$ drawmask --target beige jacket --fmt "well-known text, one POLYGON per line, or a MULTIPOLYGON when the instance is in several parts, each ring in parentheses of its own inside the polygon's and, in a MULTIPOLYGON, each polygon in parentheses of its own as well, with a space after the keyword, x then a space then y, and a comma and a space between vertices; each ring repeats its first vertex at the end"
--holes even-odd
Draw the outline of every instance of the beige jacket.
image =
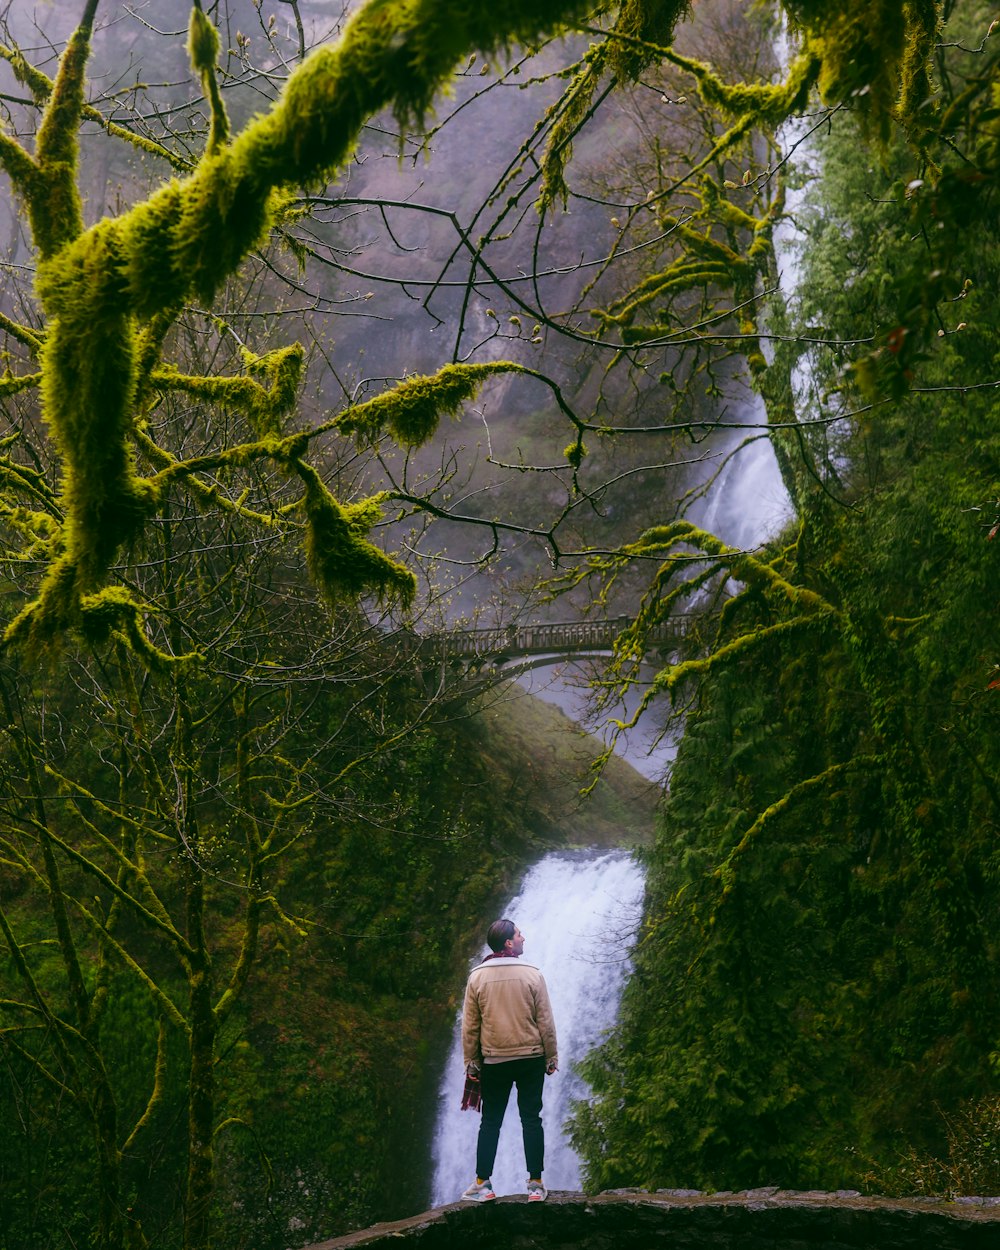
POLYGON ((519 958, 489 959, 474 969, 470 975, 464 998, 462 1033, 464 1064, 542 1055, 550 1065, 558 1062, 556 1031, 545 979, 538 969, 519 958))

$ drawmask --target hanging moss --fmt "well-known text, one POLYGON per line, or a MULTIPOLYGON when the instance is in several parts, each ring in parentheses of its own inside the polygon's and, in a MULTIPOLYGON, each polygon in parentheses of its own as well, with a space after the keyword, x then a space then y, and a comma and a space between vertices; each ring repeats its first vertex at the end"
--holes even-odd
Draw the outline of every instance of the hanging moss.
POLYGON ((870 131, 885 140, 894 114, 908 127, 924 128, 918 111, 929 90, 928 70, 940 29, 942 6, 934 0, 849 0, 834 6, 819 0, 786 0, 785 7, 794 25, 805 34, 807 47, 818 57, 821 65, 818 82, 823 101, 831 104, 849 100, 857 106, 870 131))
POLYGON ((297 461, 293 467, 305 484, 304 508, 307 522, 306 553, 311 576, 330 601, 334 602, 344 596, 355 597, 368 593, 397 600, 405 607, 411 603, 416 591, 416 579, 412 572, 393 560, 367 540, 367 535, 381 517, 381 498, 375 497, 352 506, 343 506, 330 494, 313 468, 297 461))
MULTIPOLYGON (((632 327, 631 323, 639 310, 654 301, 680 292, 708 288, 714 284, 731 286, 734 269, 741 261, 734 253, 734 262, 697 260, 681 257, 660 273, 648 278, 616 314, 596 309, 594 315, 599 317, 604 325, 617 324, 623 327, 622 334, 623 342, 640 342, 654 327, 632 327)), ((656 333, 663 332, 661 326, 656 333)))
POLYGON ((923 107, 933 91, 930 72, 935 46, 939 38, 942 20, 942 7, 938 0, 911 0, 907 7, 908 24, 900 70, 899 115, 905 124, 918 130, 926 124, 927 114, 923 107))
POLYGON ((474 397, 487 377, 496 374, 521 371, 518 366, 502 361, 472 365, 455 364, 446 366, 430 377, 422 375, 407 378, 392 390, 345 412, 336 419, 336 425, 342 433, 354 433, 365 442, 374 443, 384 431, 388 431, 403 446, 415 447, 424 444, 435 432, 441 415, 453 416, 459 412, 463 404, 474 397))
POLYGON ((625 549, 629 555, 648 555, 687 544, 701 551, 724 567, 731 575, 764 593, 771 593, 802 610, 823 613, 834 612, 832 605, 817 592, 789 581, 773 564, 740 549, 730 547, 713 534, 685 521, 678 521, 665 526, 653 527, 625 549))
POLYGON ((297 400, 305 351, 301 344, 296 343, 259 356, 245 348, 240 351, 249 376, 208 376, 183 374, 171 366, 165 366, 151 373, 151 383, 162 390, 183 392, 225 409, 240 412, 248 418, 259 437, 281 433, 281 417, 293 410, 297 400), (254 375, 264 378, 266 386, 255 380, 254 375))
POLYGON ((193 662, 200 658, 196 651, 175 657, 154 645, 143 625, 143 618, 147 609, 133 598, 130 592, 121 587, 106 587, 95 595, 85 596, 81 600, 79 629, 82 636, 93 646, 103 645, 115 634, 122 636, 131 648, 152 670, 165 671, 177 665, 193 662))
POLYGON ((623 0, 617 19, 612 29, 609 60, 610 68, 620 79, 630 82, 637 81, 642 72, 661 57, 661 48, 672 41, 676 25, 690 10, 689 0, 623 0), (644 48, 643 43, 654 46, 644 48))
POLYGON ((608 55, 608 44, 592 46, 585 55, 570 85, 559 101, 547 110, 547 117, 553 119, 551 132, 541 159, 541 189, 537 204, 541 216, 557 201, 567 208, 569 189, 564 176, 572 154, 572 141, 590 110, 608 55))
POLYGON ((29 657, 37 657, 58 642, 64 630, 75 627, 79 623, 80 599, 74 562, 63 556, 51 563, 37 599, 22 610, 7 627, 4 634, 4 641, 21 647, 29 657))
MULTIPOLYGON (((424 115, 456 64, 473 49, 489 52, 537 37, 588 10, 582 0, 514 0, 501 7, 460 0, 377 0, 356 10, 337 44, 317 49, 293 72, 277 104, 231 142, 216 83, 217 36, 197 3, 189 27, 189 51, 213 107, 212 132, 205 155, 189 178, 167 185, 135 210, 83 232, 75 187, 76 133, 85 109, 84 74, 94 2, 90 0, 83 23, 66 50, 46 105, 35 162, 8 138, 0 147, 0 157, 30 201, 32 227, 42 256, 37 287, 50 327, 43 354, 42 409, 64 460, 65 554, 77 595, 93 594, 118 550, 135 536, 157 506, 157 489, 136 474, 129 445, 135 408, 171 318, 193 296, 206 304, 285 210, 289 191, 322 181, 346 159, 366 118, 388 106, 402 124, 424 115)), ((854 0, 842 14, 814 2, 791 5, 807 35, 806 49, 784 85, 724 85, 706 66, 669 54, 694 74, 704 96, 741 117, 715 148, 716 156, 745 135, 750 119, 774 121, 799 105, 816 75, 846 91, 838 76, 844 46, 866 41, 898 65, 903 52, 897 29, 887 45, 885 34, 902 10, 890 0, 868 5, 854 0)), ((454 411, 468 394, 467 379, 455 375, 426 384, 412 379, 379 409, 343 418, 342 427, 365 435, 383 427, 408 446, 425 440, 442 411, 454 411)), ((635 66, 672 27, 685 6, 675 0, 628 0, 619 15, 619 68, 625 73, 625 46, 635 66)), ((601 52, 595 51, 550 148, 552 161, 541 201, 566 192, 561 172, 575 125, 590 106, 601 52)), ((905 7, 903 26, 914 35, 907 61, 915 67, 928 38, 932 5, 914 0, 905 7)), ((274 375, 270 401, 254 414, 270 432, 287 398, 274 375)), ((695 254, 710 265, 740 263, 708 252, 717 246, 707 233, 695 254)), ((63 570, 42 591, 61 603, 68 574, 63 570)), ((263 393, 245 387, 241 401, 252 409, 263 393)))

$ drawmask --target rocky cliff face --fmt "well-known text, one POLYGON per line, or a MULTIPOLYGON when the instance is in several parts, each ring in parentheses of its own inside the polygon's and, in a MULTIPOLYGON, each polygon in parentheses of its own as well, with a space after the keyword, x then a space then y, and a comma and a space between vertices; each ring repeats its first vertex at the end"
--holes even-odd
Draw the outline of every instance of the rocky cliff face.
POLYGON ((425 1250, 630 1250, 800 1250, 995 1250, 1000 1243, 1000 1198, 968 1198, 950 1202, 943 1200, 865 1198, 853 1193, 807 1193, 762 1189, 736 1194, 703 1195, 692 1191, 613 1191, 591 1197, 574 1193, 551 1193, 546 1204, 530 1204, 522 1197, 501 1198, 484 1206, 456 1203, 395 1223, 381 1225, 307 1248, 311 1250, 369 1250, 390 1245, 425 1250))

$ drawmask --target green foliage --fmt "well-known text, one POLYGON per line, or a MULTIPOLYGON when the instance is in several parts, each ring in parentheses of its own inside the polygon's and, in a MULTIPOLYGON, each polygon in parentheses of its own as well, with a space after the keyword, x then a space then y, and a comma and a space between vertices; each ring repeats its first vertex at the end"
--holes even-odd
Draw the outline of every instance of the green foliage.
MULTIPOLYGON (((963 1191, 996 1185, 989 1147, 996 1090, 1000 791, 994 751, 1000 712, 995 696, 996 549, 989 539, 1000 472, 993 402, 1000 238, 974 202, 963 227, 949 231, 948 283, 934 285, 935 244, 914 233, 907 205, 888 193, 910 158, 894 150, 879 171, 851 132, 823 146, 823 176, 813 195, 799 301, 782 328, 827 340, 889 339, 923 272, 922 308, 943 330, 932 340, 915 330, 905 386, 859 395, 848 348, 805 350, 796 389, 762 390, 771 420, 780 401, 785 419, 848 413, 824 436, 802 429, 802 445, 813 453, 813 489, 799 497, 796 530, 746 561, 693 527, 665 526, 644 536, 636 550, 665 557, 635 626, 637 635, 706 587, 704 572, 689 574, 683 557, 693 548, 740 585, 721 591, 682 651, 656 678, 685 708, 685 728, 650 865, 650 904, 617 1034, 584 1065, 596 1098, 576 1111, 575 1134, 592 1188, 627 1185, 736 1189, 760 1184, 963 1191)), ((624 640, 621 663, 639 650, 624 640)))

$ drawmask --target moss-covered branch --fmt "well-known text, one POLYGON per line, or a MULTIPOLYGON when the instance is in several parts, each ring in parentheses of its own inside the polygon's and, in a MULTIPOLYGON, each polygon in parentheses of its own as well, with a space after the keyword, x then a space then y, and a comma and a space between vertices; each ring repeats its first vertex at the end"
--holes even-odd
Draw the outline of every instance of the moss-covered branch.
POLYGON ((391 390, 346 410, 316 432, 337 428, 340 432, 353 434, 370 445, 387 432, 402 446, 419 447, 432 436, 442 415, 457 416, 463 404, 475 397, 483 383, 491 376, 509 373, 534 373, 523 366, 505 360, 480 364, 453 364, 444 366, 434 375, 408 377, 391 390))
POLYGON ((157 1046, 152 1089, 143 1112, 136 1122, 122 1146, 123 1155, 129 1152, 141 1131, 151 1122, 156 1111, 163 1101, 166 1088, 167 1072, 167 1046, 168 1032, 166 1019, 161 1017, 157 1033, 157 1046))
MULTIPOLYGON (((81 870, 110 891, 111 895, 124 903, 146 924, 160 933, 183 955, 188 955, 190 950, 183 936, 170 921, 158 899, 154 899, 154 904, 152 908, 142 902, 84 854, 56 834, 46 830, 39 830, 39 837, 49 839, 72 862, 81 870)), ((145 889, 147 897, 153 893, 145 876, 134 864, 129 863, 128 867, 145 889)), ((115 850, 114 842, 101 836, 100 840, 115 850)), ((92 831, 98 832, 95 827, 91 826, 92 831)))
POLYGON ((82 206, 76 180, 78 157, 77 133, 85 101, 86 70, 97 0, 88 0, 82 20, 63 53, 51 94, 46 105, 36 139, 36 161, 39 175, 34 179, 27 201, 33 237, 42 259, 51 257, 80 235, 83 229, 82 206))
MULTIPOLYGON (((97 123, 111 137, 122 140, 139 150, 163 159, 178 171, 190 171, 192 162, 185 156, 172 151, 161 143, 111 121, 94 106, 84 103, 81 113, 81 119, 97 123)), ((27 60, 20 48, 14 45, 0 43, 0 58, 8 63, 17 81, 28 89, 36 106, 43 110, 53 91, 54 85, 53 79, 27 60)), ((0 132, 0 145, 4 141, 0 132)))
MULTIPOLYGON (((338 43, 317 49, 292 75, 278 103, 231 141, 220 100, 214 102, 212 128, 204 158, 187 180, 173 182, 129 212, 83 232, 74 177, 92 7, 64 53, 39 134, 36 177, 46 190, 31 194, 31 226, 41 255, 37 286, 50 325, 42 355, 42 409, 64 463, 62 503, 66 518, 59 551, 35 602, 27 606, 7 631, 7 640, 41 650, 69 627, 99 638, 115 630, 138 643, 143 608, 122 591, 101 586, 119 548, 136 538, 160 504, 159 486, 137 475, 130 445, 138 400, 154 362, 147 326, 157 325, 156 344, 176 311, 193 295, 207 303, 280 214, 289 191, 327 178, 348 155, 366 118, 388 106, 402 122, 425 113, 456 62, 474 48, 486 51, 543 34, 583 9, 579 0, 562 0, 540 10, 524 0, 505 6, 376 0, 355 13, 338 43)), ((307 485, 311 566, 324 572, 324 585, 408 596, 413 583, 361 535, 371 525, 372 508, 344 510, 318 486, 318 478, 302 466, 307 485), (348 542, 343 552, 320 550, 320 543, 348 542)), ((192 15, 189 50, 211 100, 217 40, 199 4, 192 15)), ((412 410, 403 439, 419 442, 412 415, 419 409, 428 428, 436 398, 430 394, 412 410)), ((256 409, 260 393, 230 382, 224 398, 256 409)), ((285 372, 270 379, 284 406, 294 377, 288 356, 285 372)), ((141 649, 152 664, 172 658, 147 640, 141 649)), ((442 381, 439 411, 453 407, 450 378, 442 381)), ((180 376, 163 371, 159 384, 181 386, 180 376)), ((267 416, 276 412, 272 393, 267 416)))
POLYGON ((183 1031, 187 1033, 189 1026, 182 1013, 169 996, 118 940, 111 935, 105 923, 78 898, 73 901, 77 911, 99 939, 102 949, 112 954, 122 967, 139 983, 166 1018, 183 1031))
POLYGON ((733 639, 727 643, 714 647, 708 655, 665 667, 656 674, 652 684, 651 697, 664 691, 672 693, 680 684, 693 678, 702 678, 723 667, 748 659, 758 647, 791 634, 828 628, 834 623, 829 616, 815 615, 794 618, 771 625, 758 627, 733 639))
POLYGON ((681 544, 688 544, 715 560, 733 576, 764 591, 772 591, 800 610, 819 612, 835 612, 834 606, 816 592, 804 586, 797 585, 781 575, 771 563, 741 549, 730 547, 715 535, 686 521, 678 521, 667 526, 655 527, 647 531, 633 544, 623 550, 626 555, 648 555, 672 549, 681 544))
POLYGON ((256 432, 262 436, 276 434, 280 431, 280 419, 294 408, 301 379, 304 354, 302 346, 298 343, 258 356, 244 348, 242 354, 247 377, 189 375, 167 366, 152 370, 149 384, 160 391, 185 393, 225 410, 239 411, 248 418, 256 432), (257 375, 267 382, 266 387, 256 380, 257 375))
POLYGON ((745 831, 738 842, 713 874, 721 882, 723 898, 730 893, 735 880, 736 864, 739 858, 744 855, 767 826, 796 802, 807 797, 814 790, 825 787, 848 771, 878 767, 883 761, 874 756, 856 756, 849 760, 832 765, 821 772, 798 782, 785 793, 766 807, 745 831))

